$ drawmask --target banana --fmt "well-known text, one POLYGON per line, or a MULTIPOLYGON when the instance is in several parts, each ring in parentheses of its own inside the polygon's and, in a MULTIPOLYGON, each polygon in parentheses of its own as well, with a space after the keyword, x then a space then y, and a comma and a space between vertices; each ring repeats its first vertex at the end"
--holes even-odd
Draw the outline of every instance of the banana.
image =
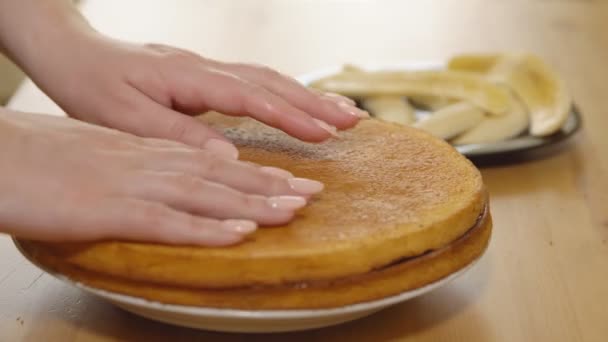
MULTIPOLYGON (((413 123, 416 119, 415 115, 415 111, 406 98, 400 96, 378 95, 361 99, 361 106, 372 114, 375 118, 390 122, 406 125, 413 123)), ((343 67, 343 72, 365 73, 365 71, 361 68, 352 64, 345 64, 343 67)))
POLYGON ((415 71, 409 72, 379 71, 377 72, 344 72, 324 78, 312 83, 312 87, 329 92, 333 92, 352 97, 366 97, 382 95, 403 96, 441 96, 469 102, 493 115, 503 115, 509 110, 509 98, 507 92, 480 75, 476 75, 469 72, 449 71, 415 71))
POLYGON ((360 72, 358 73, 366 72, 363 69, 353 64, 344 64, 342 68, 342 71, 345 72, 360 72))
POLYGON ((413 105, 422 109, 433 111, 435 111, 454 103, 459 101, 443 96, 422 96, 411 96, 408 98, 413 105))
POLYGON ((364 98, 361 102, 363 108, 370 112, 372 116, 382 120, 407 125, 413 123, 416 119, 414 109, 405 98, 398 96, 378 96, 374 97, 364 98))
MULTIPOLYGON (((361 99, 361 106, 377 119, 404 125, 408 125, 416 121, 416 116, 412 107, 406 98, 400 96, 382 95, 366 97, 361 99)), ((342 68, 342 72, 365 73, 365 70, 353 64, 345 64, 342 68)))
POLYGON ((546 136, 555 133, 563 126, 569 115, 572 104, 572 100, 563 80, 547 65, 539 58, 533 55, 525 54, 507 54, 499 57, 494 55, 478 56, 461 56, 453 58, 448 65, 451 70, 460 71, 486 72, 490 80, 503 83, 511 87, 527 108, 530 113, 530 134, 534 136, 546 136), (492 66, 487 68, 492 62, 492 66))
POLYGON ((456 70, 472 72, 483 74, 487 73, 495 66, 498 61, 504 55, 494 54, 464 54, 453 57, 449 60, 447 68, 450 70, 456 70))
POLYGON ((506 140, 517 136, 526 130, 529 125, 529 115, 523 103, 517 98, 515 94, 510 94, 511 98, 511 110, 506 114, 502 116, 486 116, 475 126, 454 138, 449 142, 455 145, 491 143, 506 140))
POLYGON ((429 118, 416 122, 413 126, 424 130, 442 139, 449 139, 466 131, 479 124, 484 118, 484 112, 479 108, 467 102, 459 102, 443 108, 433 113, 429 118))

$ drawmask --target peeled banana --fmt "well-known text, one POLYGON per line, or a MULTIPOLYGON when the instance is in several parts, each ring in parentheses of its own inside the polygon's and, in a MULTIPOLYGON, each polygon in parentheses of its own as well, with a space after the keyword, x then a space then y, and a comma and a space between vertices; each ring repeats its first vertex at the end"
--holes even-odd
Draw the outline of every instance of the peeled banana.
POLYGON ((362 106, 376 118, 386 121, 407 125, 415 122, 416 118, 414 109, 405 98, 397 96, 378 96, 376 97, 372 97, 366 98, 361 101, 362 106))
POLYGON ((491 114, 496 115, 505 114, 509 109, 509 98, 507 92, 481 76, 467 72, 451 71, 423 71, 403 72, 380 71, 376 72, 344 72, 324 78, 312 83, 312 87, 328 92, 333 92, 352 97, 365 97, 382 95, 403 96, 442 96, 469 102, 491 114))
MULTIPOLYGON (((390 122, 407 125, 412 123, 416 120, 415 113, 415 109, 412 107, 407 99, 400 96, 382 95, 365 97, 361 101, 362 107, 368 111, 375 118, 390 122)), ((361 68, 352 64, 345 64, 343 67, 343 72, 365 73, 365 71, 361 68)))
POLYGON ((511 139, 528 130, 531 136, 547 136, 559 131, 569 116, 573 102, 563 80, 538 57, 525 53, 508 53, 504 54, 466 54, 453 57, 449 62, 446 70, 420 71, 368 71, 348 63, 340 73, 317 80, 309 86, 328 92, 332 92, 358 99, 360 104, 378 119, 417 127, 425 130, 456 145, 490 143, 511 139), (426 114, 416 114, 416 108, 433 112, 427 119, 417 120, 426 114))
POLYGON ((568 118, 572 104, 572 100, 563 80, 548 66, 538 57, 528 54, 507 54, 503 55, 466 55, 455 57, 447 65, 452 70, 486 73, 491 80, 509 85, 523 102, 530 113, 530 134, 534 136, 546 136, 554 133, 560 129, 568 118))
POLYGON ((417 107, 431 111, 435 111, 454 103, 459 101, 443 96, 431 96, 425 95, 427 96, 418 95, 420 96, 411 96, 408 98, 412 104, 413 104, 417 107))
POLYGON ((517 98, 515 94, 510 94, 511 98, 511 110, 506 114, 502 116, 485 116, 478 124, 449 141, 455 145, 475 144, 488 143, 493 143, 516 137, 527 129, 529 124, 529 115, 523 103, 517 98))
POLYGON ((500 58, 505 55, 493 54, 464 54, 453 57, 449 60, 448 65, 448 70, 458 70, 478 73, 485 74, 489 72, 495 65, 500 58))
POLYGON ((433 113, 429 118, 416 122, 413 126, 421 129, 443 139, 449 139, 462 133, 478 125, 484 118, 484 112, 479 108, 467 102, 459 102, 443 108, 433 113))

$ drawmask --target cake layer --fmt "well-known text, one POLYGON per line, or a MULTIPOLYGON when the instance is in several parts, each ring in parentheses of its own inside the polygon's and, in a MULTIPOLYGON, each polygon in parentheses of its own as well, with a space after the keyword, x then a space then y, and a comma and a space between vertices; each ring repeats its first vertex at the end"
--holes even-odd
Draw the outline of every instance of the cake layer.
POLYGON ((84 270, 65 263, 62 259, 39 253, 27 242, 22 242, 21 247, 32 260, 46 268, 89 286, 106 290, 159 302, 191 306, 255 310, 294 309, 313 309, 339 307, 383 298, 421 287, 444 278, 468 265, 482 255, 490 239, 492 224, 490 214, 486 208, 477 223, 462 236, 450 244, 439 249, 419 256, 404 259, 398 262, 360 275, 330 280, 318 280, 280 285, 270 285, 225 289, 213 289, 157 285, 127 280, 84 270))
POLYGON ((297 176, 316 179, 325 183, 326 189, 303 209, 291 223, 281 227, 261 228, 242 244, 226 248, 207 248, 113 241, 89 243, 30 243, 44 255, 59 259, 68 266, 114 278, 166 286, 205 288, 232 288, 283 284, 314 280, 328 280, 364 274, 402 259, 419 255, 448 245, 474 225, 487 200, 480 173, 471 163, 447 143, 419 130, 374 120, 364 120, 352 129, 341 133, 339 138, 320 144, 305 143, 250 119, 232 118, 213 113, 204 116, 202 120, 222 131, 238 145, 242 159, 265 165, 287 169, 297 176))

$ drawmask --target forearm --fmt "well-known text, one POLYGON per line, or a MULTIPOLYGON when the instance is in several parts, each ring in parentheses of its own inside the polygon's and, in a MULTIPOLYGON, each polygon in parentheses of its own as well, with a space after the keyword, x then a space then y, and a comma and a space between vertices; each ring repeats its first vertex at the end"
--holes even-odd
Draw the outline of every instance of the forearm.
POLYGON ((11 112, 8 108, 1 106, 0 107, 0 134, 3 133, 6 128, 5 116, 11 112))
MULTIPOLYGON (((5 154, 5 151, 7 151, 7 145, 12 141, 14 141, 14 138, 17 133, 14 123, 10 120, 16 113, 0 105, 0 141, 2 141, 2 145, 0 145, 0 154, 5 154)), ((0 166, 2 166, 1 162, 0 166)))
POLYGON ((75 36, 81 35, 93 31, 85 20, 76 9, 70 0, 0 0, 0 50, 28 73, 34 72, 37 67, 36 60, 51 58, 57 49, 61 49, 62 43, 68 40, 73 40, 75 36))

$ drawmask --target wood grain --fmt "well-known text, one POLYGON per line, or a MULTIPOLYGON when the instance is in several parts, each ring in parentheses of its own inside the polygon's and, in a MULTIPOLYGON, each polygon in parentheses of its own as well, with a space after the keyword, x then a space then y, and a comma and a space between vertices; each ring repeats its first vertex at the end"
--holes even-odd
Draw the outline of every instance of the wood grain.
MULTIPOLYGON (((541 160, 481 170, 491 194, 495 228, 490 248, 477 268, 446 287, 367 318, 343 325, 301 333, 251 336, 252 340, 281 341, 608 341, 608 151, 608 82, 608 38, 608 1, 529 0, 501 1, 497 0, 373 1, 318 0, 298 1, 207 1, 183 0, 174 2, 128 1, 90 1, 84 3, 83 11, 100 30, 118 37, 138 41, 156 41, 188 48, 211 57, 267 64, 293 75, 333 64, 443 59, 457 53, 523 49, 540 55, 562 73, 584 115, 584 128, 573 143, 559 153, 541 160)), ((244 335, 201 332, 151 322, 124 312, 49 277, 24 261, 6 237, 0 237, 0 341, 122 341, 126 340, 173 341, 209 340, 218 341, 241 341, 244 335)), ((61 112, 28 81, 11 101, 12 108, 57 113, 61 112)))

